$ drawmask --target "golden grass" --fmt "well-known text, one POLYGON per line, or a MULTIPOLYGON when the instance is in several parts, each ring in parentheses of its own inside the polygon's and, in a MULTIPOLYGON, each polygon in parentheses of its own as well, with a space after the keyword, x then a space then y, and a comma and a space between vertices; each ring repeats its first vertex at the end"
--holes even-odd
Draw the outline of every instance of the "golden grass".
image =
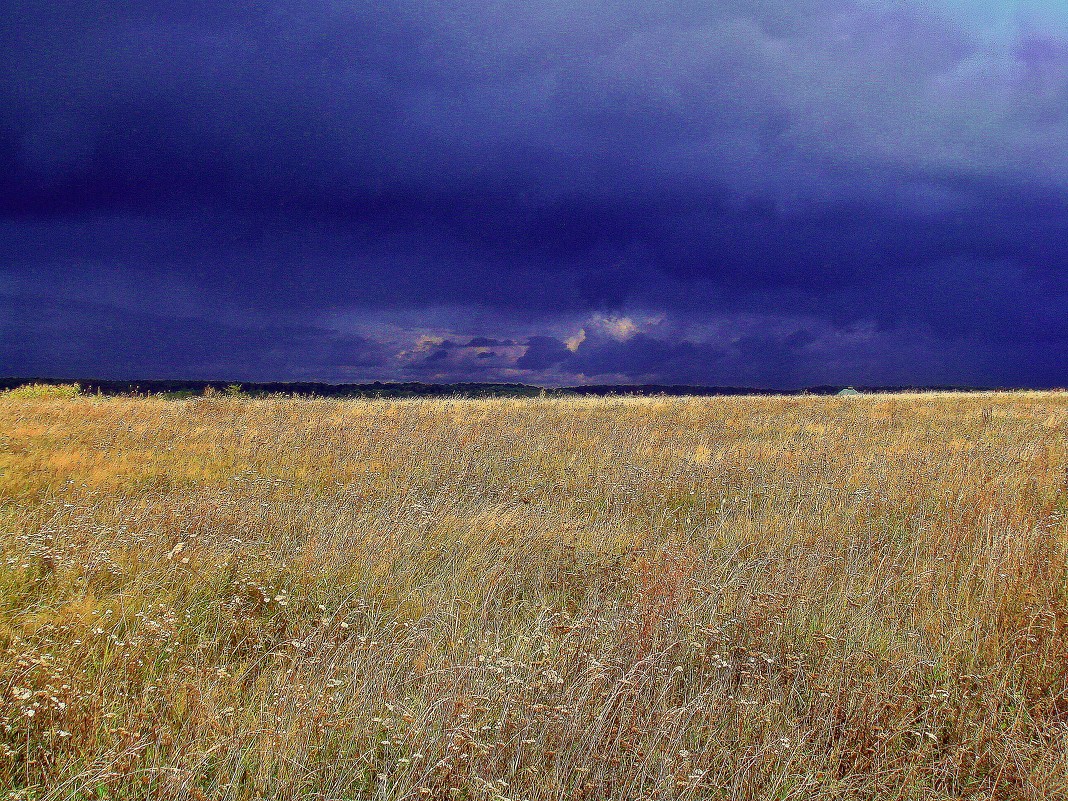
POLYGON ((357 401, 213 398, 186 400, 39 397, 0 394, 0 785, 15 799, 330 799, 1052 799, 1068 797, 1067 396, 1048 393, 779 398, 357 401))

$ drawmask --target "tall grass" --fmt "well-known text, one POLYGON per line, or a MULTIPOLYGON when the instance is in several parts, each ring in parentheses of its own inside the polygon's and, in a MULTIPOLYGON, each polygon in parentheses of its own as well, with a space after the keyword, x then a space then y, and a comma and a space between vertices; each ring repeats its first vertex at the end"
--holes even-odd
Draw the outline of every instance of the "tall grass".
POLYGON ((0 398, 13 399, 71 399, 81 394, 82 390, 80 383, 62 384, 30 383, 6 390, 0 391, 0 398))
POLYGON ((1039 393, 788 398, 366 401, 35 397, 0 396, 0 786, 25 799, 697 799, 1051 799, 1068 797, 1067 396, 1039 393))

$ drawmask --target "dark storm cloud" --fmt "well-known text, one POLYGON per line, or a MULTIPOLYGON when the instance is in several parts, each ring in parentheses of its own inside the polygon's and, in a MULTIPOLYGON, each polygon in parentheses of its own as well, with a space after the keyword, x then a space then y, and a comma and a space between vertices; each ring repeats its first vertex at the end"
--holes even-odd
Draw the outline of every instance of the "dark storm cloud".
POLYGON ((40 333, 0 345, 0 372, 250 375, 272 378, 483 377, 564 381, 601 377, 777 385, 828 380, 1061 384, 1068 343, 1060 312, 1068 293, 1068 49, 1057 25, 985 34, 980 6, 865 2, 616 2, 525 4, 478 0, 424 0, 410 3, 112 4, 14 2, 0 27, 0 292, 6 330, 40 333), (605 318, 642 318, 635 331, 603 331, 605 318), (151 335, 124 335, 123 319, 137 320, 151 335))
POLYGON ((116 375, 122 377, 161 378, 203 377, 217 379, 270 380, 281 373, 294 379, 313 378, 328 370, 338 377, 361 378, 370 372, 378 375, 390 355, 381 344, 361 336, 340 336, 335 332, 303 325, 242 325, 222 321, 123 309, 101 304, 5 297, 0 293, 0 361, 15 375, 77 378, 116 375), (117 370, 113 354, 122 353, 122 364, 117 370))
POLYGON ((563 342, 552 337, 544 336, 535 336, 530 338, 526 350, 516 363, 518 367, 526 370, 539 371, 551 368, 558 368, 563 363, 570 360, 573 355, 563 342))

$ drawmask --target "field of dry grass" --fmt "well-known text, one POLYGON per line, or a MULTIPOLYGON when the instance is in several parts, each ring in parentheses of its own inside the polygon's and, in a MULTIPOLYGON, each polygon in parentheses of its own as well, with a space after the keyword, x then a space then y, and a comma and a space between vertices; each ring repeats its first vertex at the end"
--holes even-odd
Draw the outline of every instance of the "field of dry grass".
POLYGON ((0 786, 10 799, 554 799, 1054 799, 1068 797, 1068 442, 1068 396, 1046 393, 781 398, 365 401, 20 397, 0 394, 0 786))

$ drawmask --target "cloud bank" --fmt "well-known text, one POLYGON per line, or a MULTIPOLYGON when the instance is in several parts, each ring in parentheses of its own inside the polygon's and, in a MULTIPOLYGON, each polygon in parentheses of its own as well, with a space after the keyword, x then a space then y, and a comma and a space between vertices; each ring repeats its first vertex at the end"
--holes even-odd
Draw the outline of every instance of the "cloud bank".
POLYGON ((0 280, 0 374, 350 380, 648 381, 795 386, 818 383, 1064 384, 1068 353, 1068 12, 1052 4, 957 2, 571 2, 524 4, 485 0, 424 0, 359 5, 300 1, 233 8, 190 3, 63 4, 16 2, 0 32, 0 280))

